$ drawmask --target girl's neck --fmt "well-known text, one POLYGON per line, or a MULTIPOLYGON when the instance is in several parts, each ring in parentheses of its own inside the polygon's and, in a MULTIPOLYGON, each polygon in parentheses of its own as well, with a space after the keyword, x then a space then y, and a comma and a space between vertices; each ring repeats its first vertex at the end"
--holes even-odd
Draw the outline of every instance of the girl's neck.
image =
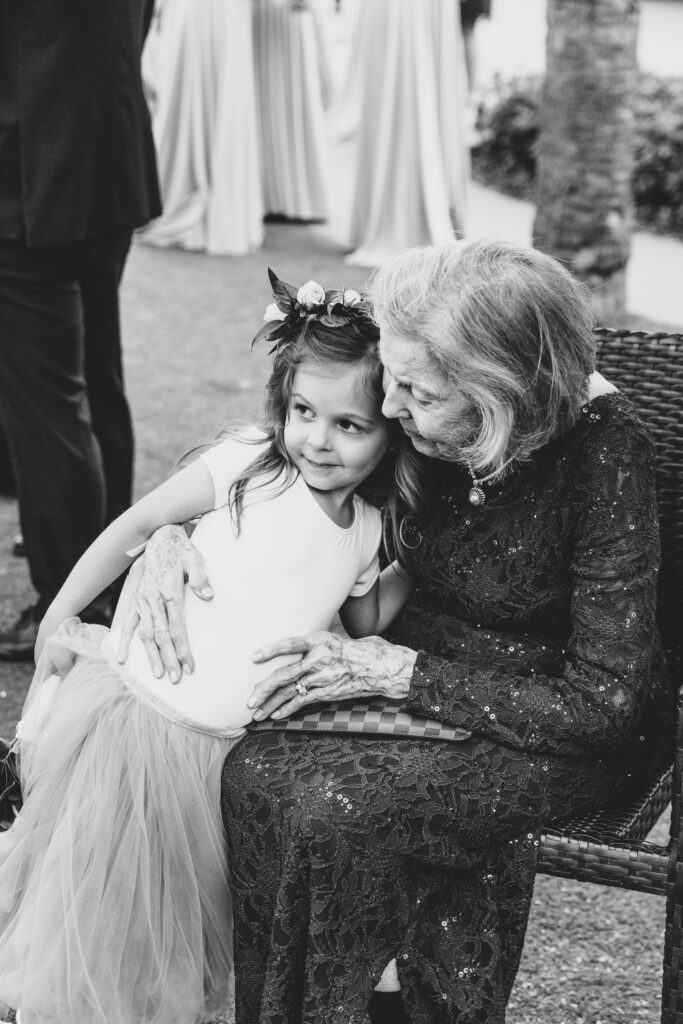
POLYGON ((329 492, 316 489, 306 486, 314 499, 329 518, 338 526, 343 529, 347 529, 352 526, 355 514, 353 500, 354 492, 341 492, 333 491, 329 492))

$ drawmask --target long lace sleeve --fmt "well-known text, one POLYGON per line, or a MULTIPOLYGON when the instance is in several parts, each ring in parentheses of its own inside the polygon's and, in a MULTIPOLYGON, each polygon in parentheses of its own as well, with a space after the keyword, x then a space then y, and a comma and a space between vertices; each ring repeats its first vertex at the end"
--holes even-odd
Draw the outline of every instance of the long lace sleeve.
POLYGON ((448 615, 438 616, 433 628, 438 635, 437 654, 419 653, 406 710, 452 723, 516 748, 579 755, 588 751, 613 749, 625 743, 635 732, 649 691, 655 634, 656 583, 659 555, 654 475, 654 448, 648 434, 638 425, 627 435, 615 427, 598 433, 584 449, 572 482, 573 517, 566 561, 568 628, 563 643, 542 640, 529 631, 504 632, 448 615))

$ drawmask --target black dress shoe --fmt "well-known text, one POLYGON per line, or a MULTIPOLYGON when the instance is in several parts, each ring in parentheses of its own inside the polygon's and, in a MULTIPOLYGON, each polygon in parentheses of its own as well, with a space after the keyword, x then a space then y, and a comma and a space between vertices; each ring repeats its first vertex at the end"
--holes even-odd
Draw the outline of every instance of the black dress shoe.
POLYGON ((0 628, 0 659, 12 661, 32 660, 42 613, 36 604, 23 610, 15 621, 8 625, 0 628))

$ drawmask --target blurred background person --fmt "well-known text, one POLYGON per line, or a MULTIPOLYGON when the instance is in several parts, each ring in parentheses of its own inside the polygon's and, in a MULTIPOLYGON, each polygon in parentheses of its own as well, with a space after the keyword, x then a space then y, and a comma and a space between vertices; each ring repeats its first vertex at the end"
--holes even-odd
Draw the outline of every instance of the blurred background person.
POLYGON ((315 14, 304 0, 253 0, 257 87, 264 202, 267 213, 298 220, 325 220, 329 214, 324 164, 324 120, 323 98, 329 84, 321 37, 316 25, 315 14))
POLYGON ((203 251, 212 255, 243 255, 263 244, 265 214, 300 220, 325 220, 327 212, 323 146, 323 98, 330 88, 321 36, 312 11, 298 0, 157 0, 155 21, 142 60, 151 105, 164 212, 144 233, 146 243, 203 251))
MULTIPOLYGON (((101 0, 96 4, 46 4, 39 0, 0 0, 0 429, 5 435, 16 482, 23 539, 37 601, 0 630, 0 658, 31 658, 39 620, 78 558, 106 523, 131 503, 134 432, 124 389, 121 357, 118 289, 133 229, 160 212, 153 141, 140 73, 140 57, 152 10, 149 0, 101 0)), ((93 608, 91 619, 107 619, 107 607, 93 608)))
POLYGON ((144 233, 144 240, 152 244, 198 250, 217 255, 242 255, 262 245, 264 208, 261 180, 252 32, 252 0, 160 0, 143 58, 144 75, 153 111, 153 124, 164 212, 144 233))
POLYGON ((491 9, 491 0, 460 0, 460 8, 468 86, 471 93, 477 90, 478 83, 477 42, 475 28, 477 20, 483 16, 490 17, 491 9))
POLYGON ((467 90, 464 50, 458 7, 450 0, 362 0, 354 43, 358 50, 356 61, 363 99, 358 132, 354 190, 351 203, 350 242, 354 250, 347 258, 348 262, 371 266, 381 263, 399 249, 418 244, 444 244, 465 231, 467 186, 471 170, 466 140, 465 117, 467 90))

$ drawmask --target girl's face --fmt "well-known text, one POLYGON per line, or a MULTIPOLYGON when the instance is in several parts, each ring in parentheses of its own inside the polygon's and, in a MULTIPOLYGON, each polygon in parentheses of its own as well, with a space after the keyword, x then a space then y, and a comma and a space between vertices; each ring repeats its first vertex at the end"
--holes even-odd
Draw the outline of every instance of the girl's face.
POLYGON ((380 354, 384 369, 383 382, 385 397, 382 409, 385 416, 399 419, 400 424, 416 449, 424 455, 448 461, 457 461, 461 449, 471 438, 477 427, 472 402, 455 388, 424 342, 419 340, 383 332, 380 339, 380 354))
POLYGON ((392 430, 390 422, 382 416, 379 404, 368 390, 366 373, 361 365, 322 365, 312 362, 298 366, 294 374, 288 417, 284 432, 284 442, 291 459, 310 488, 338 496, 342 501, 350 496, 378 465, 389 447, 392 430))

